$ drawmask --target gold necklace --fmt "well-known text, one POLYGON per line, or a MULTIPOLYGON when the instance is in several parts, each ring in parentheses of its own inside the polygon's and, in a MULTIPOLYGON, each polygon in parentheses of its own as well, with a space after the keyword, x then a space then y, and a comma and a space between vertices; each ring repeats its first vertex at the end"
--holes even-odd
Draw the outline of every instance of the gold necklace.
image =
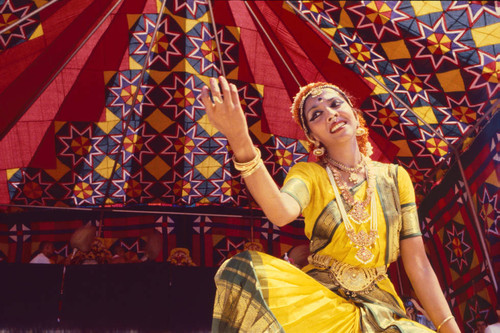
POLYGON ((361 178, 358 174, 360 173, 362 169, 365 164, 365 159, 363 154, 362 157, 359 163, 354 167, 349 167, 344 164, 340 162, 335 160, 329 156, 326 156, 326 160, 331 164, 340 170, 349 173, 349 181, 353 183, 358 183, 361 179, 361 178))
POLYGON ((342 180, 340 174, 335 167, 330 164, 330 168, 333 174, 333 177, 340 190, 342 197, 351 207, 351 208, 348 214, 353 220, 357 224, 361 224, 365 223, 369 220, 370 216, 367 211, 368 204, 370 203, 371 195, 374 189, 374 183, 375 183, 372 172, 367 163, 368 159, 363 158, 363 166, 365 166, 367 185, 366 196, 363 201, 359 201, 355 200, 349 189, 346 182, 342 180))
MULTIPOLYGON (((355 232, 351 222, 351 218, 347 213, 341 199, 339 191, 332 173, 332 169, 329 164, 326 169, 336 197, 338 206, 343 220, 347 235, 350 240, 358 250, 355 255, 355 257, 360 263, 367 264, 373 260, 374 256, 370 249, 378 237, 377 216, 374 191, 371 192, 370 199, 371 204, 370 207, 370 232, 366 233, 363 229, 358 233, 355 232)), ((368 164, 366 169, 369 169, 368 164)))

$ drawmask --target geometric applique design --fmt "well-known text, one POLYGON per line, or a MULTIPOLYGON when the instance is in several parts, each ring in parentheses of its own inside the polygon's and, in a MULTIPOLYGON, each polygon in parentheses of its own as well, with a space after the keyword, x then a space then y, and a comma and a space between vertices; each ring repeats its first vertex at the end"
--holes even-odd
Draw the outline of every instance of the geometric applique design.
MULTIPOLYGON (((43 35, 43 31, 37 13, 21 23, 0 34, 0 51, 6 50, 29 40, 39 37, 43 35)), ((0 5, 0 30, 4 29, 21 18, 26 16, 37 9, 37 2, 25 0, 4 0, 0 5)))
POLYGON ((244 246, 248 239, 241 237, 226 237, 221 239, 218 243, 214 245, 213 251, 214 263, 216 266, 220 266, 225 260, 230 258, 235 255, 244 250, 244 246))
POLYGON ((450 265, 457 273, 462 274, 469 270, 472 260, 473 254, 470 235, 466 231, 464 226, 456 222, 452 222, 447 224, 444 230, 443 240, 443 244, 448 257, 448 262, 450 265))
POLYGON ((485 300, 485 299, 478 295, 474 295, 474 296, 467 300, 463 317, 464 322, 466 327, 470 329, 470 331, 475 331, 475 320, 480 319, 488 321, 488 317, 490 316, 490 312, 492 312, 492 305, 485 300))
POLYGON ((23 224, 15 223, 9 230, 9 240, 15 242, 16 242, 20 241, 25 242, 29 240, 31 236, 31 231, 29 227, 23 224))
POLYGON ((460 40, 465 33, 465 29, 457 30, 449 30, 446 26, 446 21, 444 17, 441 17, 431 28, 424 23, 419 21, 418 26, 421 33, 421 37, 409 39, 409 41, 419 47, 419 50, 415 57, 420 59, 425 58, 431 61, 434 70, 438 69, 444 61, 449 61, 454 64, 458 64, 457 52, 465 51, 470 48, 461 43, 460 40))

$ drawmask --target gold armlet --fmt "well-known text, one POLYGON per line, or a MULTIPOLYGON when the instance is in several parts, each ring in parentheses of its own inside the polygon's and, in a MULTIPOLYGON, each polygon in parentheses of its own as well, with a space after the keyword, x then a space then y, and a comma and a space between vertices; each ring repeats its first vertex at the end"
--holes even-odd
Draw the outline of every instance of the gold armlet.
POLYGON ((449 315, 451 316, 446 317, 437 327, 436 333, 437 332, 439 333, 441 328, 442 328, 443 325, 455 317, 453 315, 449 315))

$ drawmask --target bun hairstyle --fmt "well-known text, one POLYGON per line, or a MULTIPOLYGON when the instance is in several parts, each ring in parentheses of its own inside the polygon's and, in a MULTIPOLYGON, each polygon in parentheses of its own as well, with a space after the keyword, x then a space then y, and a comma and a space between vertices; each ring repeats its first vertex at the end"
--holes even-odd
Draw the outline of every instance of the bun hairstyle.
POLYGON ((350 99, 344 91, 337 86, 326 82, 314 82, 301 87, 295 96, 291 108, 292 116, 294 120, 303 130, 310 144, 310 151, 314 146, 313 141, 310 135, 310 130, 307 124, 304 113, 304 108, 305 102, 309 96, 316 97, 325 89, 331 89, 339 93, 351 107, 356 114, 359 122, 359 127, 365 130, 363 135, 356 136, 357 142, 361 153, 368 157, 372 154, 372 147, 368 139, 368 128, 360 110, 354 107, 350 99))

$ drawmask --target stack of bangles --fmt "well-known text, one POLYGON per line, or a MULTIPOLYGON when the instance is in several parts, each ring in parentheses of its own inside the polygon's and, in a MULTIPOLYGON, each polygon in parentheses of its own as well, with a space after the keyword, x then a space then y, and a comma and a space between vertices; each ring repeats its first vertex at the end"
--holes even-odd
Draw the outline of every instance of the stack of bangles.
POLYGON ((448 322, 449 321, 455 317, 453 315, 449 315, 451 316, 446 317, 437 327, 436 333, 437 332, 439 333, 444 324, 448 322))
POLYGON ((254 147, 256 152, 256 156, 251 160, 250 161, 241 163, 236 161, 234 155, 232 159, 236 170, 237 170, 241 172, 241 178, 245 178, 251 175, 264 164, 261 157, 261 152, 258 148, 254 147))

